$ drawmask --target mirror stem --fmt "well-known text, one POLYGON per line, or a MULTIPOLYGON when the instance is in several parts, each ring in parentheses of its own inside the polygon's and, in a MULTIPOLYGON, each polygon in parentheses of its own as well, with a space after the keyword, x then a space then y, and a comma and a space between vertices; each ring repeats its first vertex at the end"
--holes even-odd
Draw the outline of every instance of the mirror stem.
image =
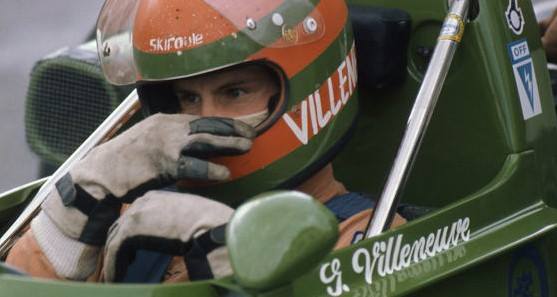
POLYGON ((403 138, 387 181, 373 215, 368 223, 364 237, 369 238, 380 234, 389 227, 395 215, 401 195, 416 155, 419 150, 420 144, 429 123, 456 50, 461 40, 464 29, 464 22, 467 18, 469 4, 469 0, 453 0, 447 16, 444 22, 432 57, 409 117, 403 138))

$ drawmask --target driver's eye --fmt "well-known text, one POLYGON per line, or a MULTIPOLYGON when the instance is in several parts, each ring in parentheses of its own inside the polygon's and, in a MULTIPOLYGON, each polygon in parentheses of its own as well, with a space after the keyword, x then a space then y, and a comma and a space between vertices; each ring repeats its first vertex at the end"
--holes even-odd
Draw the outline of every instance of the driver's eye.
POLYGON ((200 111, 202 101, 202 97, 198 94, 191 92, 185 92, 181 91, 183 92, 177 92, 177 96, 179 101, 180 109, 181 107, 181 112, 189 114, 198 114, 200 111))
POLYGON ((197 104, 201 102, 201 96, 197 95, 199 94, 184 92, 186 93, 182 93, 178 94, 178 97, 181 102, 188 104, 197 104))
POLYGON ((237 98, 247 94, 247 91, 241 88, 232 88, 228 90, 227 93, 228 96, 233 98, 237 98))

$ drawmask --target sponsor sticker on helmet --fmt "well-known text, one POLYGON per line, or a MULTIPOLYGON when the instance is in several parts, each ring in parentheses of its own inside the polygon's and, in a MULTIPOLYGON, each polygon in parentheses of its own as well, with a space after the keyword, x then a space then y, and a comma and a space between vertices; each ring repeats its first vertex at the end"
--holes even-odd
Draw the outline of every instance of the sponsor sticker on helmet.
POLYGON ((204 41, 204 35, 200 33, 193 33, 188 36, 174 36, 166 38, 153 38, 149 40, 149 44, 152 51, 157 52, 164 52, 177 51, 190 48, 196 47, 202 45, 204 41))
POLYGON ((523 39, 508 44, 508 51, 511 61, 517 89, 521 105, 524 121, 542 113, 538 84, 533 62, 527 41, 523 39))

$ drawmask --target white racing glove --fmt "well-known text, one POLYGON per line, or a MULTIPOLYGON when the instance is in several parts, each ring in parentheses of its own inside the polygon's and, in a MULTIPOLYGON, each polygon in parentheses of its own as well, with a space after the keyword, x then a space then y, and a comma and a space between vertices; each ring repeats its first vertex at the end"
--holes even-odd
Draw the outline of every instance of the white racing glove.
POLYGON ((208 230, 222 225, 229 221, 233 213, 233 209, 221 203, 195 195, 161 191, 150 191, 131 205, 110 229, 105 249, 104 267, 105 271, 105 282, 120 282, 126 274, 128 267, 134 258, 138 250, 148 250, 176 256, 184 256, 190 279, 197 274, 201 273, 208 277, 221 277, 232 273, 225 246, 217 246, 213 243, 203 244, 208 240, 199 237, 207 237, 208 230))
POLYGON ((255 132, 252 127, 240 121, 222 118, 202 118, 181 114, 157 114, 142 121, 120 135, 94 149, 71 169, 70 173, 58 182, 55 189, 42 205, 42 212, 32 224, 32 229, 39 244, 59 275, 71 279, 83 279, 93 272, 96 265, 94 257, 105 242, 108 229, 119 216, 122 202, 131 203, 136 198, 153 189, 157 189, 181 179, 222 181, 229 177, 229 170, 223 166, 208 162, 206 158, 214 156, 242 154, 250 149, 255 132))

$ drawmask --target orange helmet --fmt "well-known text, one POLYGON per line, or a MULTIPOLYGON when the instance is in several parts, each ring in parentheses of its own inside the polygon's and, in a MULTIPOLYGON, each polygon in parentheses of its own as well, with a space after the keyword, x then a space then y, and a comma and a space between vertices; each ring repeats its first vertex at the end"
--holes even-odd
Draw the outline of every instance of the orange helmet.
POLYGON ((97 42, 103 70, 108 80, 116 84, 136 83, 144 107, 151 112, 173 112, 173 95, 162 87, 166 81, 196 76, 246 63, 258 63, 268 66, 278 73, 281 83, 281 99, 264 127, 258 127, 259 133, 250 151, 242 156, 214 158, 214 162, 226 165, 231 170, 231 181, 207 185, 189 185, 187 190, 234 205, 260 192, 278 188, 290 188, 298 184, 329 162, 347 138, 357 113, 356 86, 357 78, 355 48, 347 7, 344 0, 107 0, 98 21, 97 42))

